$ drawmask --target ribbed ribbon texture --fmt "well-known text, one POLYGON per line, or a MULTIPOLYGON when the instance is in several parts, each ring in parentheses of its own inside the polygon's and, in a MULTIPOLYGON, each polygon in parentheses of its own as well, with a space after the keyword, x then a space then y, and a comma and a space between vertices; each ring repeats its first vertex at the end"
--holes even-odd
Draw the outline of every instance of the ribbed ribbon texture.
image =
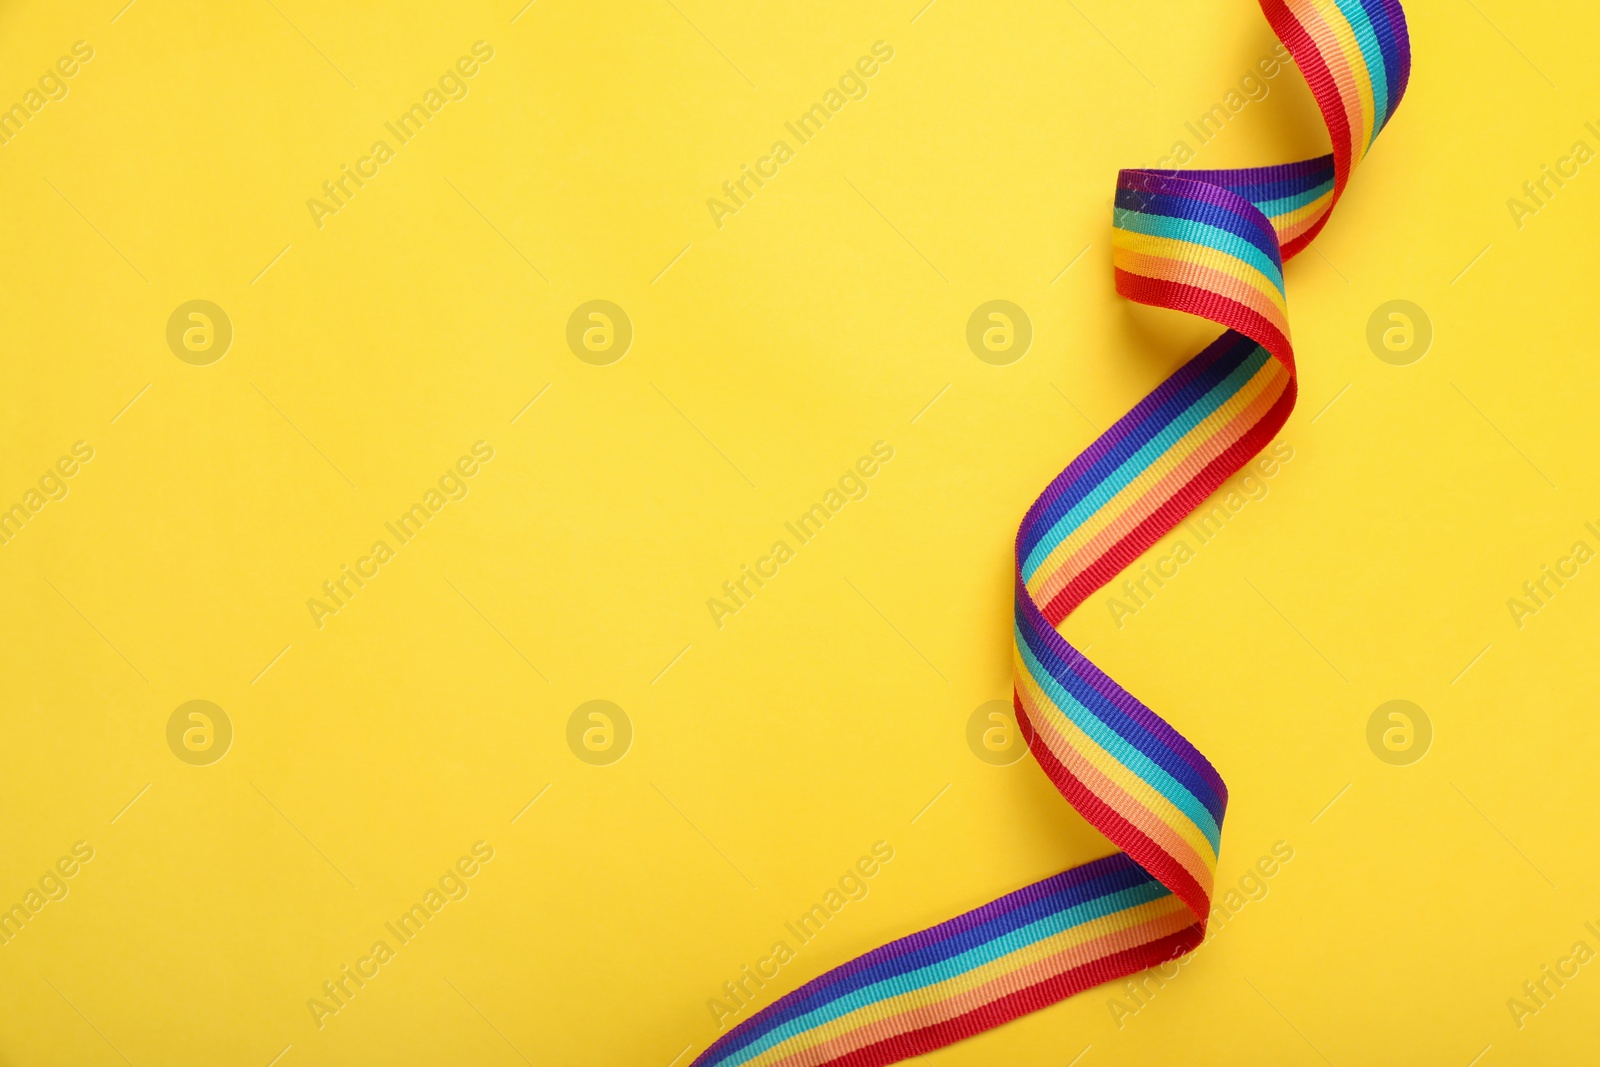
POLYGON ((1332 154, 1291 164, 1238 170, 1123 170, 1115 198, 1113 254, 1117 292, 1137 302, 1197 314, 1227 330, 1121 419, 1054 480, 1026 513, 1015 542, 1015 709, 1032 754, 1063 796, 1121 851, 1038 882, 935 927, 895 941, 811 981, 729 1031, 695 1061, 695 1067, 879 1067, 934 1050, 1102 984, 1191 952, 1204 940, 1227 796, 1223 782, 1206 758, 1169 725, 1067 643, 1056 628, 1070 612, 1164 536, 1265 446, 1285 423, 1297 395, 1282 264, 1310 244, 1329 218, 1352 172, 1396 110, 1409 78, 1410 50, 1404 15, 1397 0, 1259 0, 1265 16, 1307 80, 1329 131, 1332 154))

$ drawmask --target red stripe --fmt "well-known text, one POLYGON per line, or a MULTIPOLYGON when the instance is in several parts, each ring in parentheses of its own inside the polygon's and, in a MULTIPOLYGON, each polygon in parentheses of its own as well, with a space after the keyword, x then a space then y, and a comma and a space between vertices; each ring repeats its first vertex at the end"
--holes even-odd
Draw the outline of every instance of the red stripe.
POLYGON ((1159 280, 1115 268, 1116 292, 1138 302, 1195 314, 1235 330, 1256 341, 1285 363, 1292 366, 1292 344, 1278 326, 1249 307, 1212 291, 1181 283, 1159 280))

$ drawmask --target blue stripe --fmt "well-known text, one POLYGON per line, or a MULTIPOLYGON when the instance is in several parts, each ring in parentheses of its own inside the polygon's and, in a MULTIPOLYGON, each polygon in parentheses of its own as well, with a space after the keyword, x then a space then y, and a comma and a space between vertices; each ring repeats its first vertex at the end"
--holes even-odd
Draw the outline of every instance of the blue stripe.
POLYGON ((1331 190, 1334 183, 1331 176, 1319 185, 1302 192, 1276 199, 1257 202, 1256 206, 1269 218, 1278 216, 1305 206, 1331 190))
POLYGON ((1384 62, 1387 109, 1382 113, 1378 128, 1385 126, 1397 109, 1402 94, 1398 32, 1381 0, 1363 0, 1362 6, 1375 33, 1384 62))
POLYGON ((1244 217, 1219 205, 1214 205, 1189 197, 1119 188, 1116 194, 1115 207, 1123 210, 1168 217, 1189 219, 1214 225, 1248 241, 1269 258, 1277 258, 1279 250, 1275 235, 1270 227, 1262 227, 1258 219, 1244 217))
POLYGON ((1370 149, 1373 140, 1381 128, 1382 122, 1388 111, 1387 96, 1387 75, 1381 50, 1376 39, 1372 22, 1358 0, 1336 0, 1339 9, 1351 27, 1369 72, 1369 80, 1374 99, 1373 127, 1366 148, 1370 149))
POLYGON ((1218 250, 1249 264, 1262 273, 1282 294, 1284 287, 1281 266, 1275 255, 1267 255, 1254 245, 1217 226, 1188 219, 1149 214, 1131 210, 1117 210, 1113 224, 1118 229, 1152 236, 1182 240, 1218 250))

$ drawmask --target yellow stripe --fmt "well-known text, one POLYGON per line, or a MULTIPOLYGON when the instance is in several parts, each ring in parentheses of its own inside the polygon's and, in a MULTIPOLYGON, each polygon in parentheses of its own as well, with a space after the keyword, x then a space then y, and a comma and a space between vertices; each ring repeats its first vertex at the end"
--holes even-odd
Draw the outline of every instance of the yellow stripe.
POLYGON ((765 1067, 794 1054, 850 1032, 862 1026, 888 1019, 907 1011, 930 1006, 971 990, 1025 965, 1088 942, 1187 909, 1181 900, 1170 895, 1089 922, 1022 947, 989 963, 946 980, 886 999, 873 1002, 836 1019, 791 1037, 749 1061, 745 1067, 765 1067))
POLYGON ((1232 255, 1205 245, 1174 238, 1153 236, 1115 228, 1113 232, 1114 262, 1116 250, 1121 249, 1205 266, 1223 273, 1259 291, 1286 316, 1287 312, 1285 296, 1274 281, 1251 264, 1232 255))

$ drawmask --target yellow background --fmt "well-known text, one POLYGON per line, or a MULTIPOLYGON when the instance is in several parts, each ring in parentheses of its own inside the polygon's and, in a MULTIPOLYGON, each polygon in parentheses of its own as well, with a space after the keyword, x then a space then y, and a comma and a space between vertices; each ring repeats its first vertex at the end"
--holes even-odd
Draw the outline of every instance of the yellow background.
MULTIPOLYGON (((1020 515, 1053 474, 1216 332, 1209 324, 1130 305, 1113 294, 1107 239, 1115 169, 1154 162, 1275 43, 1253 2, 748 4, 697 0, 314 4, 300 0, 103 0, 0 7, 0 103, 19 99, 79 39, 96 54, 0 153, 4 200, 1 503, 9 507, 78 439, 96 455, 1 551, 0 903, 10 905, 80 839, 96 855, 0 954, 0 1064, 686 1064, 718 1034, 707 1004, 879 839, 896 857, 763 992, 763 1004, 836 963, 1109 850, 1028 761, 997 769, 966 747, 967 717, 1009 690, 1010 547, 1020 515), (896 450, 869 488, 719 630, 705 604, 880 438, 896 450), (320 630, 305 605, 479 439, 496 450, 469 487, 320 630), (496 50, 468 87, 319 230, 305 205, 479 39, 496 50), (495 858, 321 1030, 306 1004, 480 839, 495 858), (705 205, 881 39, 895 54, 812 142, 719 229, 705 205), (225 308, 236 337, 219 363, 191 367, 166 347, 167 317, 191 298, 225 308), (567 716, 591 698, 623 707, 636 735, 620 763, 591 767, 566 746, 567 716), (991 298, 1024 307, 1036 333, 1021 361, 992 367, 966 347, 967 316, 991 298), (223 707, 236 734, 220 763, 190 767, 166 746, 168 716, 194 698, 223 707), (620 362, 592 367, 566 347, 567 317, 591 298, 624 307, 635 337, 620 362)), ((1593 5, 1411 0, 1412 88, 1321 239, 1287 271, 1303 399, 1282 434, 1296 458, 1144 611, 1115 628, 1101 593, 1065 625, 1069 638, 1200 747, 1232 789, 1218 884, 1234 883, 1279 839, 1296 855, 1160 995, 1118 1029, 1103 988, 924 1058, 930 1064, 1336 1063, 1529 1064, 1593 1061, 1600 967, 1589 965, 1519 1031, 1505 1003, 1600 922, 1593 793, 1600 572, 1592 563, 1519 630, 1505 602, 1600 522, 1593 291, 1600 172, 1589 166, 1519 231, 1505 202, 1600 120, 1593 5), (1367 717, 1397 697, 1423 707, 1436 735, 1420 763, 1389 767, 1366 747, 1367 717), (1367 318, 1391 298, 1423 306, 1436 336, 1419 363, 1391 367, 1366 347, 1367 318)), ((1291 68, 1200 152, 1198 166, 1279 163, 1326 150, 1310 95, 1291 68)))

